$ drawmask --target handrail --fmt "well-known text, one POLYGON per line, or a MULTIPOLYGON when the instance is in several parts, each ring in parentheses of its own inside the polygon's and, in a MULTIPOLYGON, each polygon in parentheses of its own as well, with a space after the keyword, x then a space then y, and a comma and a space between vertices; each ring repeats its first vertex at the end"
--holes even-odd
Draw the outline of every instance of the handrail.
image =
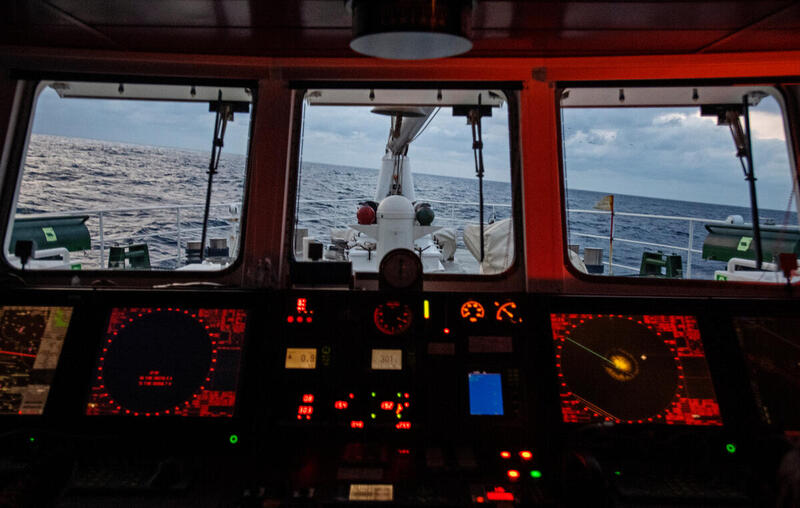
MULTIPOLYGON (((595 235, 586 233, 570 232, 570 235, 612 241, 640 245, 644 245, 662 248, 679 250, 687 252, 686 277, 691 280, 693 263, 692 258, 692 253, 702 253, 702 251, 694 248, 694 230, 696 222, 701 222, 705 224, 729 224, 728 222, 720 220, 694 217, 674 216, 625 212, 614 212, 614 216, 622 216, 655 219, 688 221, 688 234, 689 238, 686 247, 622 238, 614 236, 613 238, 608 235, 595 235)), ((610 215, 611 211, 603 210, 571 209, 567 208, 567 213, 581 213, 610 215)), ((618 267, 634 271, 638 271, 639 269, 625 265, 614 263, 612 259, 607 262, 602 262, 612 267, 618 267)))
MULTIPOLYGON (((181 210, 201 209, 205 204, 173 204, 155 205, 133 208, 104 208, 59 212, 17 215, 21 217, 43 219, 56 217, 93 216, 98 217, 100 266, 103 264, 107 242, 120 240, 127 237, 116 235, 108 236, 105 232, 105 220, 109 215, 128 214, 138 214, 143 212, 175 210, 175 229, 164 230, 133 235, 138 238, 149 238, 157 236, 176 236, 176 262, 180 265, 181 255, 181 244, 184 233, 198 231, 200 228, 182 228, 181 210)), ((689 237, 686 247, 631 239, 614 236, 613 240, 617 242, 650 246, 687 252, 687 263, 686 276, 691 279, 692 269, 692 254, 703 252, 694 248, 694 230, 696 221, 706 224, 729 224, 725 221, 705 218, 651 214, 628 212, 614 212, 615 216, 635 217, 652 219, 688 221, 689 237)), ((437 216, 442 222, 450 222, 458 220, 455 216, 455 208, 459 206, 478 206, 479 202, 464 202, 427 199, 422 201, 433 204, 440 204, 448 206, 450 213, 437 216)), ((363 200, 358 198, 343 198, 326 200, 299 200, 299 204, 326 204, 359 202, 363 200)), ((315 215, 303 218, 299 221, 320 220, 327 221, 347 218, 347 215, 315 215)), ((567 213, 574 213, 610 215, 610 211, 603 210, 568 208, 567 213)), ((611 240, 610 236, 576 232, 568 233, 572 236, 605 240, 611 240)), ((511 208, 511 203, 484 203, 494 214, 495 208, 511 208)), ((212 203, 212 208, 241 206, 241 202, 212 203)), ((615 263, 610 259, 604 264, 629 270, 636 271, 637 268, 615 263)), ((215 230, 230 228, 233 224, 210 227, 215 230)), ((162 261, 166 258, 154 258, 155 261, 162 261)))
MULTIPOLYGON (((180 266, 181 258, 181 246, 183 233, 188 232, 199 231, 201 228, 182 228, 181 210, 196 209, 201 209, 206 205, 203 203, 190 204, 175 204, 155 205, 133 208, 106 208, 75 210, 71 211, 16 215, 15 218, 27 218, 44 219, 61 217, 96 216, 98 220, 98 228, 99 266, 104 267, 106 243, 110 241, 116 241, 128 238, 149 238, 157 236, 176 236, 176 253, 175 257, 176 263, 180 266), (105 231, 105 219, 109 216, 124 214, 132 214, 137 215, 144 212, 161 211, 172 211, 176 212, 175 229, 166 230, 122 236, 118 235, 108 236, 105 231)), ((229 208, 241 206, 241 202, 211 203, 212 208, 228 207, 229 208)), ((214 230, 231 228, 233 224, 212 226, 208 229, 214 230)), ((156 264, 170 258, 152 256, 151 258, 156 264)), ((95 242, 93 244, 89 250, 95 251, 95 242)))

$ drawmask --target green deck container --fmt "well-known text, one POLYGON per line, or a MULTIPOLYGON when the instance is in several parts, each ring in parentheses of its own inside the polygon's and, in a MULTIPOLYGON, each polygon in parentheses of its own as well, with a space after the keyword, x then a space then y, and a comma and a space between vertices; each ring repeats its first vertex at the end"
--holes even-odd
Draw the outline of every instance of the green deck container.
MULTIPOLYGON (((752 226, 748 224, 705 224, 708 234, 703 244, 702 255, 703 259, 723 261, 727 262, 733 257, 754 260, 756 257, 752 226)), ((793 253, 800 256, 800 229, 762 225, 760 229, 761 233, 763 260, 767 262, 777 262, 779 253, 793 253)))
POLYGON ((40 250, 63 247, 72 252, 91 249, 91 238, 85 223, 90 216, 71 216, 69 217, 30 218, 18 218, 14 220, 9 252, 14 252, 17 241, 32 240, 36 246, 36 250, 40 250))

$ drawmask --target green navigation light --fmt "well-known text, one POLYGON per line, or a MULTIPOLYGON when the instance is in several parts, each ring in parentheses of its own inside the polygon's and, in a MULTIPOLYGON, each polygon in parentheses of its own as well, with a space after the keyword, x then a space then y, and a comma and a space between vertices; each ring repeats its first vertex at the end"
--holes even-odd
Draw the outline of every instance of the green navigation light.
POLYGON ((726 443, 726 449, 730 454, 734 454, 736 451, 736 445, 732 443, 728 443, 727 445, 726 443))
POLYGON ((374 397, 372 398, 376 397, 376 392, 371 392, 371 397, 374 397))
POLYGON ((542 472, 539 470, 533 470, 530 472, 530 476, 535 479, 538 479, 542 477, 542 472))
POLYGON ((30 438, 29 436, 29 442, 34 443, 35 441, 35 437, 31 436, 30 438))
POLYGON ((239 439, 238 435, 235 434, 231 434, 229 438, 229 442, 233 445, 237 444, 239 440, 239 439))
POLYGON ((621 476, 622 475, 621 471, 616 471, 613 473, 617 476, 621 476))

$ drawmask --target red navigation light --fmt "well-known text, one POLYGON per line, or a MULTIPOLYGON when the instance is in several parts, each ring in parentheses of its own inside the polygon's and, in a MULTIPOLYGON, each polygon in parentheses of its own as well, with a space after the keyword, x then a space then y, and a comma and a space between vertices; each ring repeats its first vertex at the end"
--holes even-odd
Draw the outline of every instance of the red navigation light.
POLYGON ((524 450, 519 452, 519 456, 524 460, 529 460, 533 457, 532 452, 531 452, 527 450, 524 450))
POLYGON ((354 397, 354 393, 349 393, 348 397, 351 399, 354 399, 355 395, 354 397))
POLYGON ((394 402, 392 401, 385 401, 381 402, 380 407, 383 410, 393 410, 394 408, 394 402))
POLYGON ((507 470, 507 475, 510 480, 515 480, 519 479, 520 475, 519 471, 515 470, 507 470))
POLYGON ((306 319, 307 324, 312 322, 312 318, 313 317, 309 316, 306 319))
POLYGON ((296 308, 298 313, 305 313, 307 309, 307 299, 305 298, 298 298, 296 302, 296 308))
POLYGON ((410 453, 410 449, 398 449, 397 452, 401 455, 409 455, 410 453))
POLYGON ((295 319, 293 315, 292 317, 291 315, 287 317, 287 322, 289 323, 293 323, 295 319))
POLYGON ((476 502, 479 503, 483 503, 485 502, 485 498, 482 496, 477 496, 476 498, 476 502))
POLYGON ((443 332, 445 335, 449 335, 450 334, 450 330, 449 328, 445 328, 444 327, 443 332))
POLYGON ((511 453, 508 451, 501 451, 500 454, 501 458, 505 459, 509 459, 511 457, 511 453))
POLYGON ((334 405, 335 409, 342 410, 347 409, 349 405, 350 404, 346 401, 342 400, 337 400, 339 401, 335 401, 334 405))
POLYGON ((360 420, 354 420, 350 422, 350 424, 351 428, 358 429, 364 428, 364 422, 360 420))
POLYGON ((405 421, 401 421, 403 422, 399 422, 396 424, 396 428, 400 430, 407 430, 411 428, 411 422, 405 421))
POLYGON ((305 320, 304 319, 302 316, 298 316, 297 318, 297 322, 300 323, 301 323, 305 320))

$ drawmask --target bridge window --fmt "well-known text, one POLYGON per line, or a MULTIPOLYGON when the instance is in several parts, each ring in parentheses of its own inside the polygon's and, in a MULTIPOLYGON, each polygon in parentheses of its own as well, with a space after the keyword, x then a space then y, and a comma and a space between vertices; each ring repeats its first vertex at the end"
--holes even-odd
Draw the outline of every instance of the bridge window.
POLYGON ((514 259, 509 122, 509 105, 505 94, 495 90, 325 90, 308 90, 305 95, 295 230, 295 256, 296 260, 351 261, 353 272, 377 272, 383 254, 400 247, 416 251, 422 262, 424 273, 498 274, 508 270, 514 259))
POLYGON ((601 275, 730 281, 785 282, 780 267, 780 254, 785 254, 784 263, 800 254, 796 192, 780 97, 772 87, 731 87, 643 88, 579 88, 563 90, 561 105, 564 180, 567 199, 567 256, 578 271, 601 275))
POLYGON ((26 269, 193 270, 213 271, 227 268, 238 256, 242 204, 249 137, 252 89, 209 86, 47 81, 40 84, 18 185, 12 220, 5 241, 6 260, 13 266, 26 269))

